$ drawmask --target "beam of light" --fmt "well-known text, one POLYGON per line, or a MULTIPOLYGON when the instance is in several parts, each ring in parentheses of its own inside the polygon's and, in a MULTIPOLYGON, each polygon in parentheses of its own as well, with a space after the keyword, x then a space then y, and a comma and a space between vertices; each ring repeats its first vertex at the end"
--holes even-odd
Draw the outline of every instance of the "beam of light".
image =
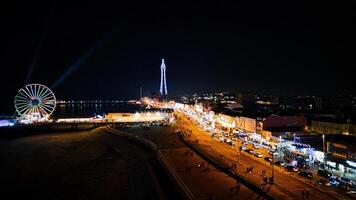
POLYGON ((114 31, 113 29, 112 31, 105 33, 98 41, 93 44, 91 48, 87 51, 73 64, 69 66, 69 67, 60 78, 55 81, 50 88, 53 89, 57 86, 69 76, 72 72, 76 70, 87 60, 96 52, 96 50, 103 46, 106 41, 111 37, 114 31))
POLYGON ((37 62, 39 55, 40 52, 44 41, 47 36, 50 18, 54 10, 55 6, 55 0, 54 0, 52 4, 50 12, 48 17, 46 21, 45 22, 43 34, 38 44, 34 55, 27 74, 25 82, 25 85, 27 85, 30 80, 33 70, 34 67, 37 62))
POLYGON ((129 13, 125 16, 125 17, 116 22, 113 27, 111 31, 109 32, 104 33, 102 37, 96 42, 92 45, 92 47, 79 57, 74 64, 70 65, 66 71, 56 81, 52 84, 50 88, 53 89, 56 87, 69 76, 72 72, 76 70, 87 60, 96 52, 96 50, 103 46, 107 40, 108 40, 112 37, 113 33, 115 33, 127 19, 135 15, 135 13, 139 13, 139 11, 133 11, 129 13))

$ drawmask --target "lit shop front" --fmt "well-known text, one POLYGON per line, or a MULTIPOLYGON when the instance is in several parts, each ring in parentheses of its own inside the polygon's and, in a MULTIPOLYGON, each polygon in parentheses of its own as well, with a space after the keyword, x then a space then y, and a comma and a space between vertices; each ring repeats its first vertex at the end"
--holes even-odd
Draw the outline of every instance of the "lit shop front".
POLYGON ((353 161, 345 159, 339 158, 333 156, 327 155, 326 158, 325 165, 326 169, 336 170, 345 175, 346 174, 351 174, 356 175, 356 161, 353 161))

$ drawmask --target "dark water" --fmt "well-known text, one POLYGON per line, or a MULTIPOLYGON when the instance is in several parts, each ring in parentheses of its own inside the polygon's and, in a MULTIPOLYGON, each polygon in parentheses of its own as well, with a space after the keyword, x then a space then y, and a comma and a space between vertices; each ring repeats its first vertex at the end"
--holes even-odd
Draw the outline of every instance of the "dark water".
POLYGON ((52 116, 54 118, 60 118, 81 117, 92 117, 96 115, 103 115, 110 112, 132 112, 139 111, 144 108, 143 106, 136 104, 131 104, 124 102, 126 103, 112 103, 90 104, 58 104, 52 116))

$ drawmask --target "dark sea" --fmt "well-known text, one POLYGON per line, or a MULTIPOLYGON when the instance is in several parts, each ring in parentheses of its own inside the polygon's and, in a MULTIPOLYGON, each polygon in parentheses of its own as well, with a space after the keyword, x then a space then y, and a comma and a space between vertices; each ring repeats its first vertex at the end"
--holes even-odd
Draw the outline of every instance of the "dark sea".
POLYGON ((114 112, 135 112, 144 109, 143 105, 138 104, 134 104, 125 102, 121 102, 119 103, 89 103, 61 104, 57 104, 55 110, 52 115, 53 118, 63 118, 86 117, 92 117, 97 115, 101 115, 102 116, 107 113, 114 112))

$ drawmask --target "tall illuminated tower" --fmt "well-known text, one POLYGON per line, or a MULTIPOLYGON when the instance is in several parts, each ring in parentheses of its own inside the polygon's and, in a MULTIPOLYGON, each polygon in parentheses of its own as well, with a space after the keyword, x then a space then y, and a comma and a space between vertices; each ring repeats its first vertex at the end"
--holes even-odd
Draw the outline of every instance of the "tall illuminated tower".
POLYGON ((161 71, 161 75, 160 90, 160 95, 166 95, 168 94, 167 90, 166 77, 166 66, 164 62, 164 59, 162 59, 161 68, 160 66, 161 71))

